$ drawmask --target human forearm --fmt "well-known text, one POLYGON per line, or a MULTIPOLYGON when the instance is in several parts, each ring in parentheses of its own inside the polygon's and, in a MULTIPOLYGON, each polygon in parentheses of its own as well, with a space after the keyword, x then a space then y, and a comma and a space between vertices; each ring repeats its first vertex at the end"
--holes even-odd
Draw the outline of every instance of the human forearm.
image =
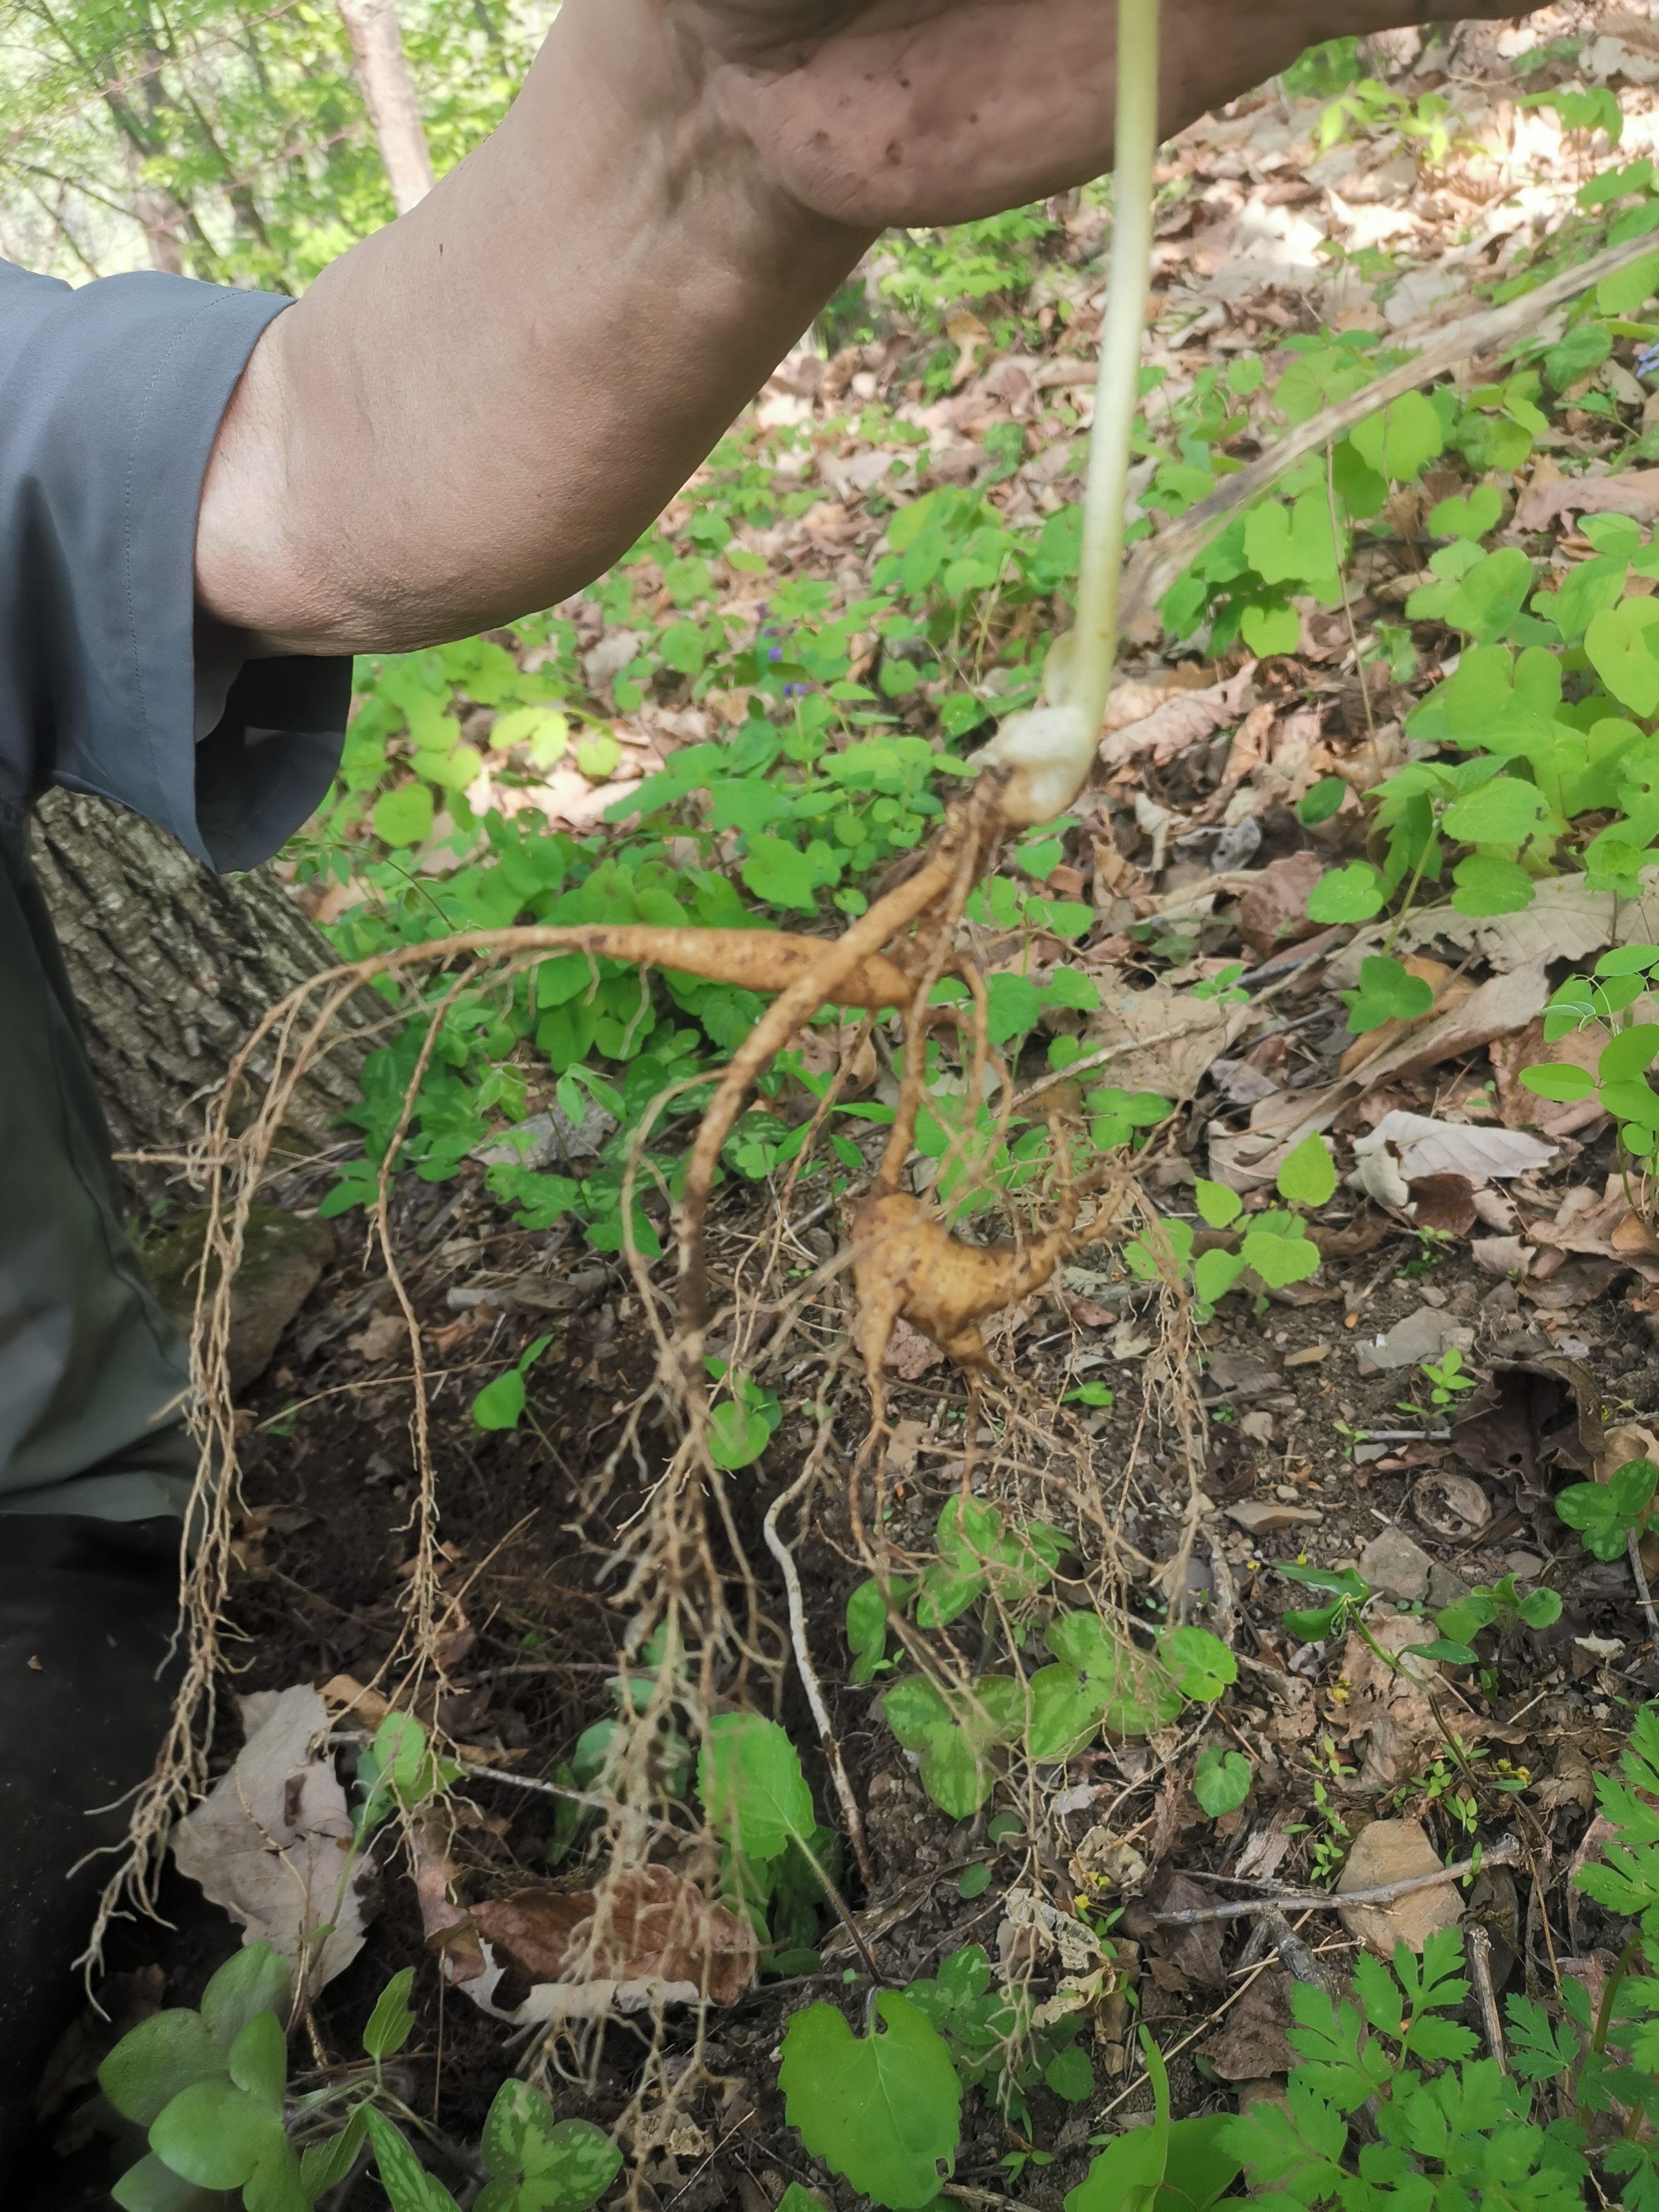
MULTIPOLYGON (((405 647, 508 618, 556 600, 605 568, 660 510, 881 228, 951 222, 1036 198, 1109 168, 1115 82, 1111 0, 564 0, 557 22, 507 122, 409 216, 345 255, 262 338, 226 419, 204 491, 197 552, 202 608, 268 653, 405 647)), ((1406 19, 1416 0, 1164 0, 1158 123, 1164 132, 1278 69, 1309 43, 1406 19)), ((1484 13, 1511 0, 1471 0, 1484 13)), ((1426 0, 1431 15, 1460 0, 1426 0)))
POLYGON ((568 4, 506 123, 416 210, 343 257, 262 339, 225 421, 204 489, 196 555, 204 611, 272 651, 404 649, 549 605, 606 566, 661 509, 860 254, 871 234, 808 212, 769 180, 746 138, 721 120, 658 9, 639 0, 568 4))

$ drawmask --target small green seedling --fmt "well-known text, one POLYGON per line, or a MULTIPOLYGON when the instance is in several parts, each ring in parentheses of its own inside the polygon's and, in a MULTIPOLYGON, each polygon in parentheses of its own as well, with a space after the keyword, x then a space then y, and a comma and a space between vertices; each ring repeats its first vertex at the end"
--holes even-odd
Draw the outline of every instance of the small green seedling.
POLYGON ((1465 1597, 1438 1611, 1434 1617, 1440 1636, 1431 1643, 1408 1648, 1418 1655, 1450 1664, 1472 1665, 1478 1662, 1473 1640, 1485 1629, 1494 1626, 1501 1638, 1522 1626, 1540 1631, 1552 1625, 1560 1615, 1563 1601, 1555 1591, 1541 1588, 1521 1595, 1513 1575, 1507 1575, 1493 1586, 1479 1585, 1465 1597))
POLYGON ((1571 977, 1553 993, 1544 1015, 1544 1040, 1552 1043, 1589 1022, 1604 1024, 1614 1032, 1599 1053, 1595 1073, 1572 1061, 1540 1063, 1521 1070, 1519 1080, 1533 1094, 1556 1103, 1575 1103, 1592 1097, 1618 1124, 1622 1151, 1638 1159, 1650 1159, 1659 1147, 1659 1098, 1647 1080, 1648 1071, 1659 1051, 1659 1022, 1637 1018, 1659 969, 1659 945, 1631 945, 1614 948, 1597 961, 1592 977, 1571 977))
POLYGON ((1393 1020, 1416 1020, 1429 1012, 1433 1003, 1433 988, 1425 980, 1412 975, 1400 961, 1380 955, 1364 957, 1360 965, 1358 988, 1339 994, 1348 1010, 1347 1030, 1356 1036, 1375 1030, 1393 1020))
MULTIPOLYGON (((1316 1774, 1312 1784, 1314 1804, 1322 1832, 1315 1835, 1310 1855, 1310 1878, 1314 1884, 1328 1889, 1341 1869, 1352 1839, 1350 1829, 1333 1802, 1324 1780, 1316 1774)), ((1340 1778, 1351 1778, 1355 1770, 1334 1760, 1328 1736, 1325 1740, 1333 1772, 1340 1778)), ((1291 1823, 1284 1831, 1288 1835, 1308 1834, 1314 1829, 1315 1823, 1291 1823)))
MULTIPOLYGON (((855 1685, 867 1685, 878 1674, 890 1671, 898 1663, 884 1656, 890 1620, 880 1584, 872 1578, 859 1583, 849 1595, 846 1607, 846 1632, 854 1658, 849 1680, 855 1685)), ((895 1577, 890 1585, 893 1605, 902 1609, 915 1588, 914 1579, 895 1577)))
POLYGON ((1370 1586, 1355 1569, 1328 1570, 1296 1565, 1279 1565, 1276 1571, 1287 1580, 1328 1595, 1330 1601, 1320 1608, 1287 1612, 1284 1617, 1285 1629, 1308 1644, 1316 1643, 1345 1631, 1357 1618, 1359 1610, 1371 1595, 1370 1586))
POLYGON ((1225 1006, 1248 1003, 1249 993, 1238 986, 1245 971, 1243 963, 1228 964, 1212 976, 1201 979, 1192 986, 1192 996, 1201 1001, 1215 1001, 1225 1006))
POLYGON ((1585 1547, 1597 1559, 1611 1561, 1626 1550, 1631 1539, 1640 1534, 1648 1524, 1659 1471, 1650 1462, 1642 1459, 1627 1462, 1613 1474, 1606 1484, 1594 1482, 1574 1485, 1560 1493, 1554 1501, 1558 1516, 1569 1526, 1579 1531, 1585 1547))
POLYGON ((1237 1751, 1208 1745, 1200 1753, 1192 1784, 1193 1794, 1202 1810, 1213 1820, 1241 1808, 1248 1796, 1254 1775, 1250 1761, 1237 1751))
POLYGON ((526 1373, 554 1340, 550 1333, 536 1339, 520 1356, 516 1364, 483 1387, 475 1396, 472 1404, 473 1419, 477 1427, 488 1431, 509 1431, 516 1429, 527 1405, 526 1373))
POLYGON ((356 1845, 396 1810, 410 1814, 447 1790, 460 1777, 461 1768, 431 1751, 426 1729, 413 1715, 396 1711, 385 1716, 373 1740, 358 1752, 356 1785, 361 1800, 352 1816, 356 1845))
MULTIPOLYGON (((1268 1210, 1246 1217, 1239 1194, 1225 1186, 1201 1179, 1195 1185, 1195 1200, 1201 1217, 1213 1229, 1228 1230, 1242 1223, 1239 1250, 1210 1249, 1190 1260, 1192 1236, 1185 1223, 1166 1222, 1164 1225, 1183 1262, 1189 1259, 1194 1291, 1202 1308, 1212 1309, 1249 1270, 1270 1288, 1280 1288, 1314 1274, 1322 1261, 1318 1247, 1308 1235, 1300 1209, 1323 1206, 1335 1192, 1335 1170, 1325 1141, 1315 1133, 1291 1151, 1279 1169, 1276 1188, 1295 1211, 1268 1210)), ((1156 1262, 1139 1243, 1131 1243, 1125 1255, 1133 1272, 1157 1273, 1156 1262)))
POLYGON ((1438 1408, 1454 1403, 1457 1394, 1477 1388, 1479 1380, 1464 1369, 1462 1352, 1456 1345, 1447 1347, 1438 1364, 1426 1360, 1421 1363, 1421 1370, 1431 1384, 1431 1404, 1438 1408))
POLYGON ((1109 1386, 1100 1381, 1090 1380, 1081 1383, 1075 1389, 1065 1394, 1062 1402, 1080 1404, 1095 1408, 1109 1408, 1115 1404, 1115 1394, 1109 1386))
POLYGON ((726 1383, 731 1395, 720 1399, 709 1412, 708 1443, 710 1458, 716 1467, 733 1473, 752 1463, 764 1450, 781 1422, 782 1410, 776 1395, 745 1375, 732 1378, 726 1360, 709 1356, 704 1364, 713 1380, 726 1383))

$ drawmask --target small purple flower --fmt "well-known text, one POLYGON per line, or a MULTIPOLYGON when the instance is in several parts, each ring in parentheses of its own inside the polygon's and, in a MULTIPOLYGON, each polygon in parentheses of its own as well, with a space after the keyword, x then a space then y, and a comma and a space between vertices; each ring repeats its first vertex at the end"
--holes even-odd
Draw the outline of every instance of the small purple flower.
POLYGON ((1635 367, 1637 376, 1643 378, 1651 378, 1659 369, 1659 342, 1654 342, 1643 347, 1638 354, 1635 367))

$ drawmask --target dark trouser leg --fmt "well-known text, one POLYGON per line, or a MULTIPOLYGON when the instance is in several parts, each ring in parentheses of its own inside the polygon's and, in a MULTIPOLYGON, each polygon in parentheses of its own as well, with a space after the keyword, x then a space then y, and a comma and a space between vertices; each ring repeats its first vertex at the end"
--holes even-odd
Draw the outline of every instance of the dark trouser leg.
POLYGON ((180 1519, 197 1456, 178 1414, 188 1371, 183 1346, 156 1305, 124 1231, 101 1114, 49 923, 23 853, 21 821, 0 816, 0 2174, 29 2116, 41 2069, 79 1994, 72 1961, 85 1948, 98 1893, 117 1863, 106 1857, 69 1878, 76 1862, 125 1833, 127 1808, 94 1813, 125 1796, 149 1773, 170 1711, 170 1681, 156 1678, 176 1617, 180 1519))
POLYGON ((169 1716, 176 1665, 158 1678, 176 1617, 179 1524, 173 1519, 120 1522, 42 1514, 0 1522, 0 2172, 32 2122, 35 2091, 48 2053, 82 2000, 74 1960, 85 1948, 100 1893, 119 1862, 106 1856, 71 1871, 88 1853, 122 1843, 130 1808, 118 1801, 149 1772, 169 1716))
POLYGON ((156 1304, 125 1231, 105 1125, 49 920, 21 845, 22 826, 0 814, 0 1511, 40 1510, 121 1520, 180 1512, 179 1406, 189 1377, 185 1347, 156 1304))

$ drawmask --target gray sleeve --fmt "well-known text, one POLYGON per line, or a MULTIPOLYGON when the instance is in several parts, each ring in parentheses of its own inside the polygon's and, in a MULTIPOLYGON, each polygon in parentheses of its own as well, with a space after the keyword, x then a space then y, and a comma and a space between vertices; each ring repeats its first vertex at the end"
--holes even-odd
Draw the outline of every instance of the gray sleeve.
POLYGON ((193 547, 201 487, 218 422, 255 341, 287 301, 149 272, 100 279, 75 289, 0 264, 0 799, 24 804, 49 783, 107 796, 167 827, 200 860, 218 870, 247 868, 274 852, 321 801, 337 763, 349 702, 351 660, 295 657, 197 671, 193 547), (198 718, 211 725, 198 744, 198 718))

